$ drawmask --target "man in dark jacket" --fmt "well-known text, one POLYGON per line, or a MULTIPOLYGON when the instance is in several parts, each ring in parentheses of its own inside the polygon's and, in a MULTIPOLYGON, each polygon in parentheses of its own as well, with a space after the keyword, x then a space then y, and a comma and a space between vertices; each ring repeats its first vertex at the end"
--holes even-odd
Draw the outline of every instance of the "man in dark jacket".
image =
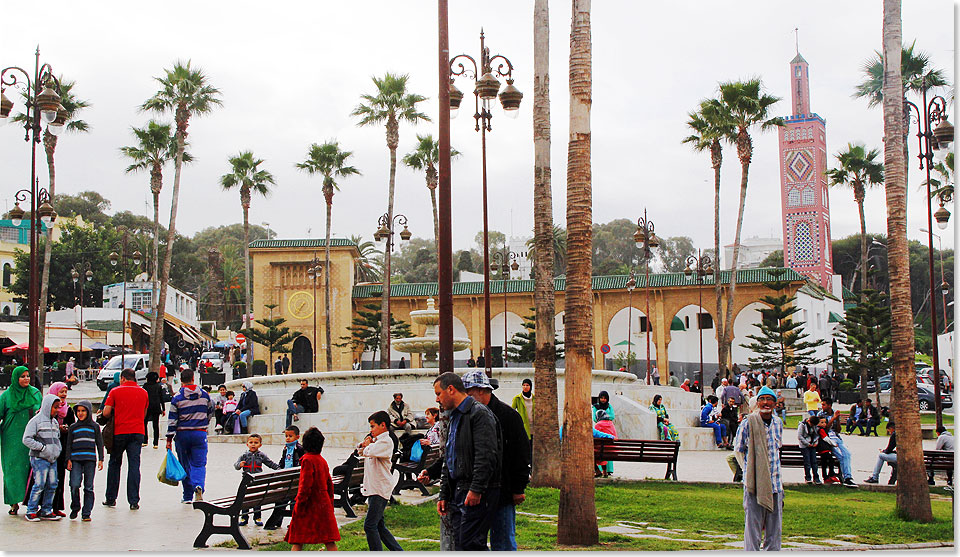
POLYGON ((447 371, 436 378, 434 385, 437 401, 445 410, 451 411, 450 426, 442 467, 440 496, 436 506, 440 515, 450 514, 451 526, 454 532, 454 544, 457 551, 487 551, 487 534, 493 518, 492 514, 499 501, 502 445, 500 428, 493 413, 485 406, 466 394, 461 377, 447 371))
POLYGON ((516 410, 499 400, 493 393, 494 388, 482 369, 465 373, 462 380, 467 394, 488 407, 497 419, 502 432, 503 446, 501 469, 500 498, 494 510, 490 532, 491 551, 516 551, 515 528, 515 506, 525 500, 524 490, 529 480, 529 447, 522 419, 516 410))

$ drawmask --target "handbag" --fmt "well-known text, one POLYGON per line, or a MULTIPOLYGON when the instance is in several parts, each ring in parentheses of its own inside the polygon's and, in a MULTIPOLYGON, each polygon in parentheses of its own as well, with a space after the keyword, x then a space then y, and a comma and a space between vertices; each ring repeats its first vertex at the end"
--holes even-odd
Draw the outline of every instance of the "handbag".
POLYGON ((101 432, 104 447, 108 454, 112 454, 114 435, 114 420, 112 415, 108 419, 101 414, 98 414, 96 421, 103 426, 101 432))
POLYGON ((413 462, 420 462, 422 458, 423 454, 423 450, 422 445, 419 440, 412 445, 410 453, 410 460, 413 462))

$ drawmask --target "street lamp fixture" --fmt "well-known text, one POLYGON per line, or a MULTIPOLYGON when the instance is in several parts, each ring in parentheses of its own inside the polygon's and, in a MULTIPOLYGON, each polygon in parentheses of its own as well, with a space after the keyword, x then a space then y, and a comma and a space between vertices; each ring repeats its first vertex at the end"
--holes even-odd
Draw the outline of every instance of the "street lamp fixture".
POLYGON ((684 273, 688 280, 695 279, 698 286, 698 308, 696 321, 699 335, 699 378, 701 397, 701 403, 704 403, 704 388, 703 343, 703 325, 701 317, 702 309, 702 286, 706 277, 716 278, 711 257, 698 249, 697 255, 691 255, 687 257, 684 273))
POLYGON ((315 252, 313 257, 307 270, 307 276, 311 279, 313 290, 313 358, 314 360, 312 368, 316 370, 316 363, 318 351, 317 348, 317 335, 318 331, 317 320, 317 281, 321 278, 323 269, 321 261, 315 252))
MULTIPOLYGON (((637 220, 637 228, 633 236, 636 246, 640 251, 640 257, 644 262, 645 266, 644 277, 646 326, 644 331, 646 335, 646 381, 649 386, 651 382, 650 339, 650 334, 652 329, 649 306, 649 263, 652 256, 652 249, 660 246, 660 239, 656 236, 654 223, 648 219, 646 209, 644 209, 644 215, 637 220)), ((629 339, 628 341, 628 353, 629 351, 629 339)))
POLYGON ((491 360, 490 315, 490 251, 488 241, 487 168, 486 145, 486 133, 492 130, 491 121, 493 116, 491 110, 492 101, 496 99, 501 85, 498 77, 506 78, 507 86, 500 95, 500 101, 506 116, 516 117, 523 95, 513 84, 513 64, 505 56, 498 54, 491 56, 489 47, 485 46, 485 33, 481 29, 480 38, 480 55, 478 60, 467 54, 456 55, 450 61, 450 100, 451 118, 457 114, 464 94, 455 87, 454 80, 457 76, 464 76, 474 80, 475 112, 475 131, 481 132, 482 177, 483 258, 484 310, 485 321, 484 330, 484 352, 485 374, 492 377, 491 360))
MULTIPOLYGON (((937 317, 933 294, 935 290, 933 234, 932 230, 934 217, 932 188, 930 172, 934 159, 934 151, 941 152, 948 149, 954 134, 954 129, 947 119, 948 103, 941 95, 934 95, 928 102, 928 89, 925 78, 921 85, 922 109, 912 102, 904 100, 905 110, 911 110, 916 113, 918 125, 918 155, 921 170, 925 170, 926 174, 928 221, 927 225, 928 241, 928 268, 931 305, 932 360, 936 417, 937 428, 942 427, 942 409, 938 346, 937 337, 937 317)), ((944 201, 941 197, 941 207, 936 212, 937 225, 942 229, 946 228, 950 215, 949 211, 942 206, 944 201)), ((907 127, 911 119, 908 118, 907 127)))
MULTIPOLYGON (((407 227, 407 217, 402 214, 394 214, 392 221, 389 214, 385 213, 379 217, 378 222, 379 227, 374 234, 375 241, 385 241, 384 250, 385 271, 390 269, 390 260, 394 245, 394 232, 397 226, 402 226, 403 230, 399 232, 400 241, 407 241, 413 236, 407 227)), ((382 353, 386 355, 387 361, 390 361, 391 328, 390 324, 391 320, 390 303, 391 280, 390 272, 384 272, 384 287, 381 317, 382 353)))
POLYGON ((637 283, 634 272, 631 268, 630 277, 626 284, 626 288, 628 292, 628 325, 627 344, 628 352, 626 360, 627 360, 627 369, 629 370, 631 364, 632 346, 632 294, 637 285, 637 283))
POLYGON ((89 262, 83 261, 73 266, 71 270, 71 276, 73 283, 79 285, 79 320, 78 329, 79 351, 79 365, 83 366, 83 352, 82 348, 83 338, 83 312, 84 298, 83 294, 84 286, 84 282, 91 282, 93 278, 93 273, 89 262), (84 277, 86 281, 80 279, 84 277))
POLYGON ((503 362, 503 367, 507 367, 507 344, 508 340, 507 325, 507 282, 510 270, 515 271, 519 270, 519 265, 516 260, 517 257, 521 257, 523 255, 508 250, 505 245, 504 251, 493 253, 495 262, 490 265, 490 271, 495 272, 499 271, 502 282, 502 287, 504 303, 504 340, 502 356, 503 362), (506 262, 508 259, 512 261, 509 265, 506 262))
MULTIPOLYGON (((116 267, 119 263, 123 283, 122 296, 121 351, 121 369, 125 368, 125 340, 129 314, 126 294, 127 280, 127 269, 126 260, 132 260, 134 266, 139 266, 141 261, 142 255, 140 251, 136 250, 132 253, 127 253, 127 247, 129 239, 129 231, 123 226, 116 228, 121 235, 121 239, 114 245, 114 249, 109 255, 111 266, 116 267)), ((160 334, 162 339, 164 326, 161 322, 158 326, 159 331, 151 331, 152 335, 160 334)))

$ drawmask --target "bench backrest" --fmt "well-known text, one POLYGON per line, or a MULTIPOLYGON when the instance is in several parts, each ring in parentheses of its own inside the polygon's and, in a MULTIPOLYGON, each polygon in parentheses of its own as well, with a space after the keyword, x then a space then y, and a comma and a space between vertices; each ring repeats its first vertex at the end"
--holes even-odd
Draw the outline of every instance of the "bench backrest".
POLYGON ((604 460, 631 461, 656 462, 676 462, 680 443, 673 441, 620 439, 621 440, 603 439, 594 439, 594 453, 595 459, 604 460))
MULTIPOLYGON (((794 467, 803 467, 804 465, 802 453, 799 445, 788 445, 784 444, 780 449, 781 466, 794 467)), ((832 453, 818 453, 818 457, 823 461, 831 462, 834 459, 832 453)))
POLYGON ((241 509, 248 509, 261 506, 295 500, 298 491, 300 474, 300 467, 267 471, 254 474, 245 473, 238 490, 235 504, 241 509))
POLYGON ((954 466, 954 451, 947 451, 923 450, 925 467, 938 470, 952 470, 954 466))

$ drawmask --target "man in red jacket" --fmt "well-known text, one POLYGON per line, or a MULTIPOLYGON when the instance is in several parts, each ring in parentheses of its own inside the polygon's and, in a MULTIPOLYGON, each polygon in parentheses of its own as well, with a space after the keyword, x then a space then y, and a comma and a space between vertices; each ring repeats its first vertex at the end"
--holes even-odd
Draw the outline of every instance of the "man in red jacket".
POLYGON ((104 506, 115 507, 119 489, 121 468, 125 452, 128 459, 127 490, 127 499, 131 510, 139 509, 140 465, 140 454, 142 445, 146 440, 144 419, 148 403, 148 393, 137 384, 135 372, 129 368, 122 371, 120 385, 110 390, 102 411, 103 418, 114 418, 114 430, 113 443, 108 466, 108 475, 104 506))

